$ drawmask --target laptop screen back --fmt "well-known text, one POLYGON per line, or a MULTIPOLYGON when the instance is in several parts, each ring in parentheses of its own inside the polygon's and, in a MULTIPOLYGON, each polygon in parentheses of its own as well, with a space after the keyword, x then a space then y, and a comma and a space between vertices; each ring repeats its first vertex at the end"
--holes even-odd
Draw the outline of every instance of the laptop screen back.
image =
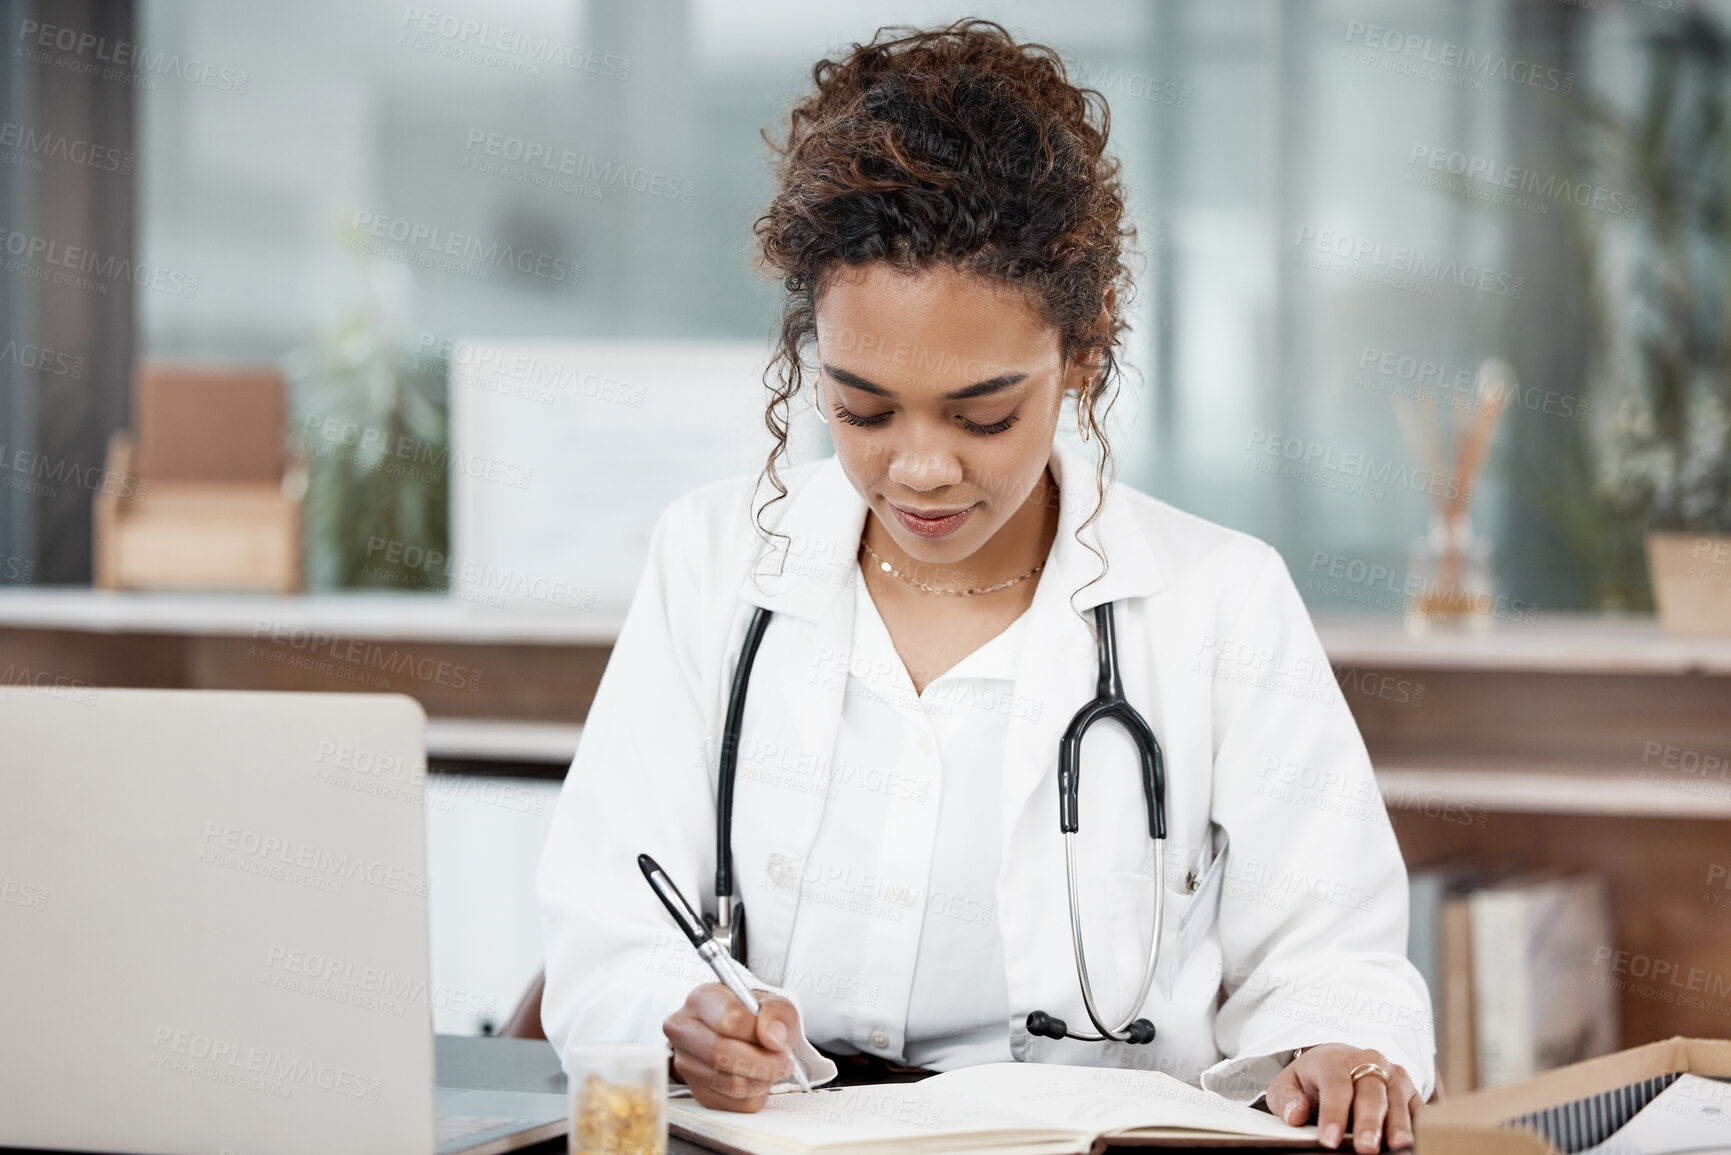
POLYGON ((433 1150, 433 1068, 424 820, 425 714, 403 695, 65 689, 12 685, 0 688, 0 981, 8 1013, 0 1039, 0 1145, 68 1149, 280 1155, 310 1151, 426 1154, 433 1150))

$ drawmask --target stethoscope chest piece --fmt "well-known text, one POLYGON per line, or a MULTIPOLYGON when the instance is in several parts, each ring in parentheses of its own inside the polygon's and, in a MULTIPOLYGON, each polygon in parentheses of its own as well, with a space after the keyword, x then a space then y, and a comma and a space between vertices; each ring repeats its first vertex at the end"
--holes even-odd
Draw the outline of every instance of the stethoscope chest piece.
POLYGON ((748 943, 746 913, 743 903, 728 898, 723 903, 729 917, 720 916, 707 913, 703 914, 703 921, 713 937, 726 948, 731 957, 740 963, 748 965, 748 943))

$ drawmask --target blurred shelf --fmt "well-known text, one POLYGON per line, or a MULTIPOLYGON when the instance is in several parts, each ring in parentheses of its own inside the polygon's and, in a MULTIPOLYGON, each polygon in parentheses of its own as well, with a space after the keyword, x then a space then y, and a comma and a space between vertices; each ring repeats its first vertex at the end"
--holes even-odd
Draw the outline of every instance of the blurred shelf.
MULTIPOLYGON (((624 618, 627 606, 599 606, 588 612, 530 603, 493 607, 440 593, 350 592, 293 596, 164 592, 97 591, 84 587, 0 586, 0 628, 241 637, 263 636, 274 630, 308 631, 335 637, 488 644, 610 647, 624 618)), ((1438 631, 1422 637, 1409 637, 1399 616, 1386 614, 1320 613, 1313 618, 1327 654, 1336 666, 1414 669, 1537 671, 1567 673, 1731 674, 1731 638, 1667 636, 1652 617, 1564 613, 1539 614, 1532 622, 1498 622, 1486 633, 1438 631)))
POLYGON ((1463 759, 1435 765, 1377 765, 1375 773, 1382 796, 1390 808, 1422 810, 1434 802, 1452 802, 1489 812, 1706 819, 1731 819, 1731 779, 1719 776, 1726 771, 1694 776, 1657 771, 1635 766, 1584 763, 1548 763, 1525 758, 1517 760, 1463 759))
POLYGON ((1368 613, 1318 613, 1313 618, 1325 649, 1334 665, 1413 669, 1489 670, 1624 674, 1731 674, 1731 638, 1670 636, 1663 633, 1652 616, 1552 612, 1539 614, 1528 621, 1494 621, 1492 628, 1479 634, 1456 629, 1438 630, 1420 638, 1407 635, 1400 616, 1368 613))
POLYGON ((354 592, 289 596, 263 594, 101 591, 84 587, 0 586, 0 628, 116 633, 244 637, 267 637, 278 629, 347 638, 477 644, 610 646, 622 622, 625 607, 600 607, 588 612, 534 604, 497 608, 440 593, 354 592))

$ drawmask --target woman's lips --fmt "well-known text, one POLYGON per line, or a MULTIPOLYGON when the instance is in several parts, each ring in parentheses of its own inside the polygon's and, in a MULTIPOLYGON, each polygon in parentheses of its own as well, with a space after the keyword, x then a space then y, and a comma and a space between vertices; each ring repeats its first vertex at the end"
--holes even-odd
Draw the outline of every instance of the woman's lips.
POLYGON ((949 535, 961 526, 970 515, 974 505, 943 516, 931 518, 923 517, 890 503, 890 507, 905 528, 922 537, 935 539, 949 535))

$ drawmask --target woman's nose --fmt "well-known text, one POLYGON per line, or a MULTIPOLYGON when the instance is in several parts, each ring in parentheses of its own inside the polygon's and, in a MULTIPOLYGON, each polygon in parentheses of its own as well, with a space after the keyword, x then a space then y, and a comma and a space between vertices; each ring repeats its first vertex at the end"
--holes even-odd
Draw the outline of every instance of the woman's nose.
POLYGON ((959 462, 953 455, 932 449, 920 448, 895 453, 887 470, 892 480, 913 490, 932 490, 959 483, 963 472, 959 462))

